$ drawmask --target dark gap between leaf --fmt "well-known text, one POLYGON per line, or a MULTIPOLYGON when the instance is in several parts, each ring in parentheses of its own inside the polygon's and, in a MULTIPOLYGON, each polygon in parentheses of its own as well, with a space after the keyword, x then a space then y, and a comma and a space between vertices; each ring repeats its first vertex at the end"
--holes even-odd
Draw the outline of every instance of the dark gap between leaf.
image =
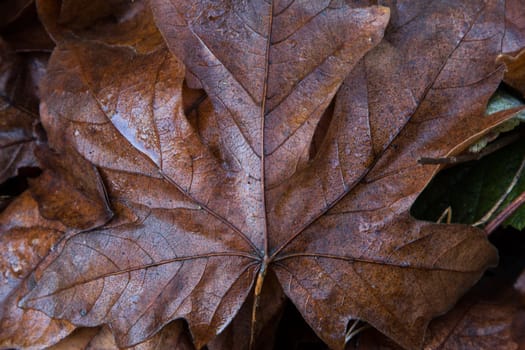
POLYGON ((28 178, 35 178, 39 176, 42 172, 40 168, 34 167, 23 167, 19 169, 17 176, 7 179, 4 183, 0 184, 0 212, 4 210, 9 204, 12 200, 25 191, 28 187, 28 178))
POLYGON ((16 196, 20 194, 27 189, 28 184, 27 179, 30 178, 35 178, 39 176, 42 172, 40 168, 34 167, 23 167, 19 169, 17 176, 10 178, 0 185, 0 195, 5 196, 16 196))
MULTIPOLYGON (((452 222, 456 223, 471 224, 475 222, 486 213, 505 191, 525 155, 525 138, 521 138, 515 142, 477 161, 470 161, 445 169, 438 173, 416 200, 411 209, 411 215, 418 219, 435 222, 448 207, 452 207, 452 222)), ((525 177, 521 176, 517 186, 514 190, 515 195, 525 186, 525 177)), ((510 132, 525 132, 525 124, 510 132)), ((508 200, 512 200, 516 196, 510 195, 508 200)), ((507 133, 503 133, 498 138, 505 137, 507 133)), ((499 209, 504 208, 507 202, 499 209)), ((519 221, 524 222, 525 218, 519 221)))
POLYGON ((196 131, 200 137, 202 142, 207 145, 211 153, 218 159, 224 160, 224 156, 217 144, 217 137, 216 132, 217 128, 214 126, 215 118, 214 114, 210 111, 208 96, 204 89, 189 87, 193 85, 185 79, 183 83, 182 93, 183 107, 186 118, 190 124, 196 131))
POLYGON ((523 98, 522 93, 511 86, 505 83, 506 82, 501 82, 499 86, 498 87, 497 92, 500 91, 501 91, 508 94, 513 96, 515 98, 522 101, 525 105, 525 101, 523 98))
MULTIPOLYGON (((3 36, 7 36, 12 33, 20 30, 27 26, 39 21, 37 14, 36 7, 34 3, 26 7, 20 11, 16 17, 11 19, 11 21, 7 23, 6 27, 0 28, 3 32, 3 36)), ((2 10, 8 10, 3 6, 7 7, 8 6, 3 4, 2 10)))
POLYGON ((330 124, 332 120, 335 108, 336 94, 324 112, 323 116, 321 118, 318 123, 312 138, 309 151, 309 159, 312 160, 318 153, 324 140, 326 137, 330 124))
POLYGON ((208 97, 204 89, 196 89, 190 88, 184 79, 182 91, 182 94, 184 113, 192 126, 197 129, 198 121, 198 109, 204 100, 208 97))
POLYGON ((493 233, 489 238, 489 240, 498 250, 500 256, 500 260, 497 268, 488 270, 486 274, 491 275, 496 275, 508 281, 513 284, 517 278, 525 269, 525 237, 523 233, 513 228, 500 228, 493 233))
POLYGON ((277 330, 275 350, 327 350, 328 348, 303 319, 301 315, 292 302, 288 301, 277 330))
POLYGON ((54 43, 45 32, 38 16, 35 4, 33 3, 22 11, 19 16, 2 29, 2 38, 11 45, 12 48, 17 52, 45 52, 50 53, 55 45, 54 43))

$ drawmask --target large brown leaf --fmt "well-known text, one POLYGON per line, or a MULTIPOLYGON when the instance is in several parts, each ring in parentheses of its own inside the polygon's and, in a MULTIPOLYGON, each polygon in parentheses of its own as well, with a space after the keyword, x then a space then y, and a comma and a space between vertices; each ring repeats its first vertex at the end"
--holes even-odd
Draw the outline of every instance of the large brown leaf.
MULTIPOLYGON (((284 291, 311 326, 330 347, 343 348, 347 320, 357 318, 365 320, 406 348, 420 348, 428 321, 448 310, 496 259, 496 254, 479 229, 461 225, 441 225, 418 221, 409 216, 410 206, 438 168, 417 163, 421 157, 444 157, 459 144, 498 123, 500 116, 483 118, 485 104, 501 80, 502 70, 493 64, 504 36, 504 3, 496 0, 426 1, 397 2, 395 7, 355 7, 339 1, 252 1, 150 1, 158 25, 172 53, 157 42, 127 40, 122 29, 129 20, 150 23, 151 16, 145 7, 117 20, 118 40, 92 40, 91 31, 70 33, 48 21, 47 25, 58 43, 50 62, 41 111, 51 146, 63 152, 70 146, 100 169, 112 201, 126 204, 136 220, 121 220, 69 238, 57 258, 48 258, 45 269, 34 275, 38 282, 21 304, 85 327, 109 323, 119 346, 130 346, 145 341, 173 319, 186 318, 197 348, 209 342, 230 323, 253 288, 255 323, 260 295, 268 271, 273 270, 284 291), (206 114, 193 121, 184 116, 182 89, 185 76, 192 87, 204 87, 209 97, 206 114), (311 145, 318 123, 334 98, 323 142, 312 154, 311 145), (391 11, 392 17, 384 40, 380 41, 391 11)), ((58 12, 51 1, 40 1, 42 13, 58 12)), ((155 37, 148 26, 134 26, 147 37, 155 37)))

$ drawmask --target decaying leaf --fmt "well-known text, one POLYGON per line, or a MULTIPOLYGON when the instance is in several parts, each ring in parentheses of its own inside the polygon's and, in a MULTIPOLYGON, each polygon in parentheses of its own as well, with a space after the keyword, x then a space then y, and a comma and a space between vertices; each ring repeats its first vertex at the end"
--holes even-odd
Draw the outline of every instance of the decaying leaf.
MULTIPOLYGON (((254 330, 257 343, 253 345, 253 349, 260 350, 270 350, 283 345, 276 344, 276 334, 280 319, 284 310, 286 298, 278 281, 274 275, 270 273, 265 280, 260 297, 256 328, 254 330)), ((251 322, 253 307, 253 296, 250 295, 233 320, 224 331, 223 331, 206 346, 210 350, 246 349, 250 347, 251 330, 251 322)))
POLYGON ((0 182, 3 182, 9 178, 15 176, 21 167, 36 166, 37 162, 34 156, 35 138, 33 135, 33 117, 11 106, 9 102, 0 97, 0 182))
MULTIPOLYGON (((460 301, 454 308, 446 314, 432 321, 427 332, 423 349, 430 350, 472 349, 487 350, 496 349, 515 350, 519 349, 519 339, 525 328, 520 320, 523 316, 524 309, 516 292, 502 276, 507 272, 500 268, 494 277, 485 277, 466 295, 460 301)), ((398 346, 385 337, 372 330, 362 334, 347 350, 401 350, 398 346)))
POLYGON ((519 91, 525 96, 525 15, 522 9, 525 8, 525 0, 510 0, 505 2, 505 13, 506 17, 505 24, 505 35, 502 47, 502 54, 498 57, 498 61, 503 63, 507 66, 507 70, 504 81, 519 91))
POLYGON ((156 350, 163 349, 186 350, 194 350, 191 339, 180 321, 175 321, 166 326, 158 333, 147 341, 135 346, 123 349, 118 347, 115 342, 113 335, 108 327, 90 328, 82 328, 78 329, 66 338, 57 344, 45 349, 48 350, 156 350))
POLYGON ((518 349, 518 344, 515 342, 512 328, 514 319, 518 311, 518 306, 510 300, 512 299, 508 295, 497 300, 476 300, 475 297, 470 300, 466 300, 459 305, 450 313, 445 316, 434 321, 429 328, 425 345, 425 349, 492 349, 513 350, 518 349))
POLYGON ((517 53, 525 47, 525 16, 522 9, 525 7, 525 0, 507 0, 505 3, 505 34, 502 47, 502 53, 507 54, 517 53))
POLYGON ((50 220, 59 220, 67 227, 85 230, 101 226, 110 220, 113 215, 108 203, 103 183, 97 170, 94 166, 78 155, 74 150, 70 150, 66 153, 59 155, 46 148, 40 147, 36 153, 41 167, 45 169, 43 174, 36 179, 31 181, 31 194, 38 201, 40 214, 50 220), (71 168, 75 168, 76 172, 70 172, 71 168))
MULTIPOLYGON (((48 346, 78 327, 99 327, 87 343, 73 342, 88 350, 114 338, 116 348, 172 347, 185 332, 181 319, 186 321, 195 347, 225 348, 271 347, 272 322, 278 318, 286 295, 321 339, 334 350, 344 348, 347 322, 360 318, 406 349, 420 349, 430 320, 447 312, 498 258, 481 230, 465 225, 447 225, 415 220, 410 214, 411 205, 440 167, 418 161, 458 154, 509 116, 503 113, 484 116, 486 104, 503 78, 504 68, 494 60, 511 41, 509 23, 520 23, 506 15, 505 8, 522 0, 393 1, 379 7, 376 1, 221 1, 158 0, 126 2, 38 0, 39 18, 56 44, 41 86, 40 116, 53 152, 41 156, 46 171, 31 186, 43 217, 60 227, 60 246, 25 271, 24 284, 9 294, 9 325, 34 312, 55 328, 45 329, 39 346, 48 346)), ((24 347, 26 342, 1 343, 24 347)), ((92 331, 78 330, 82 339, 92 331)))
MULTIPOLYGON (((470 349, 489 350, 493 349, 512 350, 518 350, 518 343, 514 340, 513 327, 513 322, 517 314, 517 307, 503 300, 488 302, 480 300, 462 302, 450 313, 432 322, 429 328, 426 341, 423 348, 427 350, 470 349)), ((356 345, 348 350, 398 350, 402 349, 388 339, 374 332, 369 332, 361 337, 356 345)))
POLYGON ((16 72, 20 69, 20 63, 19 58, 6 42, 0 38, 0 151, 0 183, 15 175, 20 167, 37 165, 33 153, 35 138, 33 134, 33 124, 36 119, 34 115, 15 106, 13 100, 18 84, 16 84, 17 76, 16 72))
POLYGON ((39 98, 38 85, 45 72, 48 56, 52 48, 49 44, 50 40, 38 21, 33 20, 35 16, 34 5, 32 1, 5 1, 0 6, 0 77, 0 183, 4 183, 7 179, 16 176, 20 168, 38 166, 34 153, 36 139, 40 136, 38 132, 38 110, 39 98), (29 17, 27 21, 25 17, 29 17))
POLYGON ((67 229, 59 222, 47 220, 40 216, 37 203, 33 200, 29 193, 26 192, 20 196, 4 211, 0 215, 0 246, 2 250, 0 261, 0 307, 0 348, 5 349, 14 348, 37 349, 54 344, 64 337, 74 329, 73 325, 63 320, 54 320, 43 313, 35 310, 25 310, 18 307, 19 300, 33 287, 34 281, 29 275, 63 235, 67 229))

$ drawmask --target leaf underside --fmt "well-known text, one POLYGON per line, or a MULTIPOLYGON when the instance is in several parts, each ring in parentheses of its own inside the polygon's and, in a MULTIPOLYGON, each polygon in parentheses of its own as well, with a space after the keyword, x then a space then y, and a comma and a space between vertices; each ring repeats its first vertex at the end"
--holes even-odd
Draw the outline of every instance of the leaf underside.
POLYGON ((37 1, 42 20, 56 43, 42 87, 41 117, 52 149, 66 154, 71 147, 94 167, 103 181, 116 216, 111 222, 67 236, 58 253, 51 256, 34 273, 36 285, 19 304, 83 327, 109 324, 119 347, 129 346, 146 341, 174 319, 186 319, 197 348, 210 342, 231 323, 250 293, 254 293, 255 316, 250 322, 257 322, 257 305, 266 276, 270 272, 310 326, 331 348, 342 349, 348 320, 361 318, 408 350, 421 347, 429 320, 447 311, 498 257, 480 229, 462 225, 445 225, 415 220, 408 213, 413 202, 437 171, 437 166, 418 164, 420 157, 444 157, 467 139, 471 141, 507 117, 501 114, 483 117, 487 101, 502 79, 503 70, 493 62, 504 40, 503 2, 494 0, 415 2, 409 14, 402 7, 359 6, 349 1, 166 1, 134 2, 118 21, 98 21, 88 29, 68 28, 56 1, 37 1), (183 88, 185 82, 207 92, 192 108, 197 117, 186 115, 183 88), (318 125, 325 113, 331 113, 322 141, 313 155, 311 149, 318 125))

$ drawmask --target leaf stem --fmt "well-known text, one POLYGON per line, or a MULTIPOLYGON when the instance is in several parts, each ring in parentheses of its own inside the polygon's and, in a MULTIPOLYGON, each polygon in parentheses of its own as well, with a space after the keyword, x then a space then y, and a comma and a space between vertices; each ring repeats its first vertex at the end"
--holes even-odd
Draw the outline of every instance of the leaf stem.
POLYGON ((525 190, 516 198, 501 212, 490 222, 489 222, 485 228, 487 235, 489 235, 495 231, 500 225, 518 209, 525 203, 525 190))
POLYGON ((259 308, 263 284, 265 279, 268 268, 269 260, 267 256, 263 261, 257 277, 254 292, 254 299, 252 307, 251 325, 250 334, 250 338, 249 349, 253 350, 255 345, 256 330, 257 320, 257 313, 259 308))
POLYGON ((349 343, 354 337, 365 330, 372 328, 370 325, 365 323, 364 325, 356 329, 357 325, 360 323, 360 319, 356 319, 353 323, 349 330, 347 332, 345 336, 345 344, 349 343))
POLYGON ((438 224, 442 223, 445 218, 446 218, 446 224, 450 224, 452 220, 452 210, 451 206, 450 206, 446 208, 438 219, 437 222, 438 224))
POLYGON ((523 133, 519 132, 515 132, 508 135, 497 140, 490 144, 478 153, 468 153, 455 156, 448 157, 434 158, 423 157, 418 160, 418 163, 423 164, 458 164, 466 162, 475 160, 479 160, 484 157, 499 150, 500 149, 520 139, 523 133))

